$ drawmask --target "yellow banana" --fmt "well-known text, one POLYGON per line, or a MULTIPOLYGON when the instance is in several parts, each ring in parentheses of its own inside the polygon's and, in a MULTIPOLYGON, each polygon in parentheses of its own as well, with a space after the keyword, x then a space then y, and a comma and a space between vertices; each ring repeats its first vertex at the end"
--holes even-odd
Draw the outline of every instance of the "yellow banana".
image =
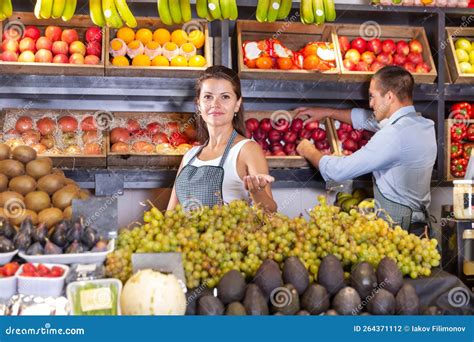
POLYGON ((53 5, 53 0, 42 0, 41 2, 40 17, 43 19, 49 19, 51 16, 53 5))
POLYGON ((258 0, 258 2, 256 12, 256 20, 262 23, 267 21, 268 9, 269 9, 270 1, 271 0, 258 0))
POLYGON ((115 0, 115 4, 118 11, 121 17, 128 27, 133 28, 137 27, 137 23, 136 19, 133 14, 130 10, 127 4, 126 0, 115 0))
POLYGON ((229 0, 230 10, 230 15, 229 19, 232 20, 236 20, 238 17, 238 10, 236 2, 236 0, 229 0))
POLYGON ((210 14, 211 15, 213 19, 221 19, 221 11, 219 3, 219 0, 208 0, 208 7, 210 14))
POLYGON ((292 6, 292 0, 282 0, 280 6, 280 10, 279 8, 277 19, 281 19, 280 20, 287 18, 291 10, 292 6))
POLYGON ((54 19, 56 19, 61 17, 65 8, 66 0, 54 0, 52 9, 51 16, 54 19))
POLYGON ((314 20, 314 21, 316 25, 320 25, 324 23, 325 21, 325 16, 324 5, 323 1, 325 0, 313 0, 314 20))
POLYGON ((13 11, 11 0, 3 0, 1 5, 0 12, 0 20, 3 20, 11 16, 13 11), (2 16, 6 17, 2 19, 1 18, 2 16))
POLYGON ((324 4, 325 20, 331 22, 335 20, 336 18, 336 12, 335 7, 334 0, 324 0, 324 4))
POLYGON ((95 26, 104 27, 106 24, 105 18, 103 14, 102 7, 102 1, 100 0, 89 0, 89 3, 90 17, 95 26))
POLYGON ((123 26, 123 22, 119 14, 115 5, 114 0, 102 0, 102 8, 103 12, 106 22, 107 26, 118 29, 122 27, 123 26))
POLYGON ((312 0, 301 0, 300 10, 301 14, 301 21, 306 24, 310 24, 314 23, 314 14, 312 0))
POLYGON ((196 9, 197 15, 201 18, 206 18, 208 14, 207 4, 207 0, 196 0, 196 9))
POLYGON ((192 14, 190 0, 180 0, 180 6, 181 10, 182 22, 185 23, 191 21, 192 17, 192 14))
POLYGON ((41 0, 37 0, 35 6, 34 10, 34 14, 37 19, 41 19, 40 13, 41 7, 41 2, 42 2, 41 0))
POLYGON ((270 3, 267 16, 267 22, 275 22, 277 18, 280 6, 281 0, 270 0, 270 3))
POLYGON ((173 20, 172 20, 169 8, 168 0, 157 0, 157 3, 159 15, 162 22, 166 25, 173 25, 173 20))
POLYGON ((182 22, 182 18, 180 6, 180 0, 169 0, 169 10, 174 24, 179 24, 182 22))
POLYGON ((229 19, 230 17, 230 0, 219 0, 221 12, 221 18, 224 19, 229 19))
POLYGON ((77 4, 77 0, 66 0, 66 2, 64 10, 62 14, 62 20, 67 22, 68 21, 74 16, 76 9, 77 4))

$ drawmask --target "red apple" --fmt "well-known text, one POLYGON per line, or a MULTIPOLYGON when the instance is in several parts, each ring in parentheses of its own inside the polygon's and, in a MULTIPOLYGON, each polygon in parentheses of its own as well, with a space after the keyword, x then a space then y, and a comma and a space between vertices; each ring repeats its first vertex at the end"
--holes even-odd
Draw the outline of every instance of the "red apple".
POLYGON ((391 39, 387 39, 382 42, 382 51, 387 54, 391 54, 390 55, 394 54, 396 50, 396 46, 395 42, 391 39))
POLYGON ((168 136, 164 133, 158 133, 152 136, 152 142, 155 144, 169 143, 169 141, 168 136))
POLYGON ((51 51, 49 50, 44 49, 40 49, 36 52, 35 57, 35 62, 46 63, 51 63, 53 59, 53 55, 51 51))
POLYGON ((156 134, 161 131, 163 130, 163 128, 159 123, 155 122, 149 122, 146 127, 149 133, 152 134, 156 134))
POLYGON ((275 142, 271 144, 270 148, 272 152, 281 151, 283 151, 284 147, 280 142, 275 142))
POLYGON ((9 28, 4 31, 2 37, 2 42, 3 40, 14 39, 12 40, 20 41, 22 37, 22 32, 19 26, 16 27, 14 26, 9 28))
POLYGON ((285 143, 285 144, 294 143, 297 141, 297 135, 296 133, 292 131, 288 131, 283 135, 283 139, 285 143))
POLYGON ((358 145, 355 141, 351 139, 347 139, 347 140, 343 142, 342 147, 344 150, 348 150, 349 151, 354 152, 358 149, 358 145))
POLYGON ((353 131, 349 133, 349 138, 355 141, 355 142, 359 142, 362 138, 362 132, 358 130, 353 130, 353 131))
POLYGON ((100 58, 94 55, 87 55, 84 60, 84 64, 93 65, 99 65, 100 63, 100 58))
POLYGON ((377 56, 377 61, 382 64, 385 65, 391 65, 393 61, 393 59, 392 55, 388 54, 384 52, 377 56))
POLYGON ((312 130, 319 128, 319 122, 317 121, 313 121, 308 123, 304 126, 304 130, 310 131, 314 131, 312 130))
POLYGON ((329 142, 326 140, 321 140, 323 141, 319 141, 315 142, 315 145, 318 150, 322 151, 330 148, 329 142))
POLYGON ((358 142, 358 147, 359 149, 366 145, 368 142, 368 140, 363 139, 358 142))
POLYGON ((367 50, 367 44, 366 40, 360 37, 355 39, 351 42, 351 49, 355 49, 361 54, 365 51, 367 50))
POLYGON ((188 141, 185 136, 178 132, 174 132, 169 139, 171 145, 175 146, 179 146, 179 145, 188 143, 188 141))
POLYGON ((421 63, 419 63, 416 67, 415 72, 420 73, 428 73, 431 69, 427 63, 423 62, 421 63))
MULTIPOLYGON (((286 143, 284 147, 284 151, 286 154, 287 155, 296 155, 296 145, 293 143, 286 143)), ((293 132, 289 132, 287 133, 291 133, 293 132)))
POLYGON ((86 54, 89 55, 94 55, 100 58, 101 56, 101 44, 96 42, 88 42, 87 45, 86 50, 86 54))
POLYGON ((80 41, 75 41, 69 45, 69 52, 71 55, 75 53, 78 53, 84 56, 85 56, 86 52, 86 46, 80 41))
POLYGON ((396 47, 396 53, 402 56, 407 56, 410 52, 410 48, 407 42, 402 40, 402 41, 397 42, 396 47))
POLYGON ((367 44, 367 51, 370 51, 377 55, 382 52, 382 43, 380 39, 376 38, 375 39, 371 39, 367 44))
POLYGON ((340 129, 338 130, 337 131, 337 135, 339 140, 343 142, 344 141, 348 139, 350 133, 340 129))
POLYGON ((398 53, 393 56, 393 63, 400 66, 404 64, 405 63, 407 59, 404 55, 398 53))
POLYGON ((410 52, 410 53, 407 57, 407 61, 416 65, 417 65, 423 62, 423 58, 421 54, 420 53, 416 53, 410 52))
POLYGON ((18 62, 28 63, 32 63, 35 62, 35 54, 31 51, 27 50, 27 51, 22 52, 18 58, 18 62))
POLYGON ((19 48, 21 52, 27 51, 36 52, 36 45, 35 40, 29 37, 26 37, 21 40, 19 44, 19 48))
POLYGON ((84 64, 84 57, 83 55, 78 53, 73 53, 69 58, 69 63, 72 64, 84 64))
POLYGON ((53 63, 59 64, 58 63, 68 64, 69 62, 69 58, 64 54, 56 54, 53 59, 53 63))
POLYGON ((406 62, 403 66, 405 69, 411 73, 412 73, 416 72, 416 68, 415 64, 414 64, 410 62, 406 62))
POLYGON ((347 59, 344 59, 343 61, 343 65, 346 70, 350 70, 351 71, 355 70, 356 63, 355 65, 351 60, 347 59))
POLYGON ((101 43, 102 41, 102 31, 100 28, 96 27, 91 27, 87 29, 85 36, 87 42, 96 42, 101 43))
POLYGON ((288 131, 290 124, 286 119, 281 118, 277 121, 274 121, 273 124, 274 129, 278 131, 283 133, 288 131))
POLYGON ((376 72, 384 67, 385 65, 377 61, 375 61, 370 67, 370 71, 375 72, 376 72))
POLYGON ((367 130, 363 130, 362 133, 362 138, 365 140, 370 140, 371 138, 374 134, 375 133, 367 130))
POLYGON ((19 51, 19 44, 17 40, 11 39, 9 39, 2 42, 2 50, 4 51, 8 51, 15 52, 15 53, 19 51))
POLYGON ((359 61, 359 64, 358 62, 355 68, 356 71, 362 71, 364 72, 369 71, 369 65, 367 63, 363 61, 359 61))
POLYGON ((43 49, 50 50, 52 49, 52 42, 50 38, 46 37, 40 37, 36 42, 36 49, 39 50, 43 49))
POLYGON ((255 118, 250 118, 245 121, 246 130, 252 133, 258 129, 259 125, 259 121, 255 118))
POLYGON ((287 155, 286 154, 283 150, 278 150, 274 152, 273 151, 272 155, 275 156, 283 157, 287 155))
POLYGON ((0 59, 5 62, 17 62, 18 58, 18 54, 15 52, 10 51, 6 51, 1 54, 1 58, 0 59))
POLYGON ((272 124, 270 119, 269 118, 265 118, 260 121, 259 126, 260 130, 261 130, 267 133, 268 132, 272 129, 272 124))
POLYGON ((25 29, 24 33, 23 38, 30 38, 34 40, 35 42, 41 35, 41 33, 39 29, 35 26, 27 26, 25 29))
POLYGON ((321 128, 316 128, 312 133, 311 137, 316 143, 316 141, 320 141, 325 140, 327 136, 326 131, 321 128))
POLYGON ((351 132, 353 131, 353 127, 349 124, 345 123, 341 123, 340 125, 340 129, 346 132, 351 132))
POLYGON ((62 35, 62 30, 60 27, 56 26, 47 26, 45 30, 45 36, 49 38, 52 42, 60 40, 62 35))
POLYGON ((375 56, 374 52, 370 51, 365 51, 361 56, 361 60, 370 65, 376 60, 376 56, 375 56))
POLYGON ((271 143, 276 142, 280 142, 280 141, 282 137, 282 133, 279 131, 275 129, 273 129, 269 132, 268 133, 268 139, 270 142, 271 143))
POLYGON ((60 54, 67 55, 69 51, 69 48, 67 43, 62 41, 54 41, 52 47, 52 51, 54 55, 60 54))
POLYGON ((303 120, 298 118, 294 119, 293 119, 291 124, 290 129, 292 132, 299 133, 303 128, 303 120))
POLYGON ((261 147, 264 151, 270 150, 269 149, 269 143, 265 140, 256 140, 256 141, 261 147))
POLYGON ((344 58, 350 60, 355 66, 360 60, 360 54, 358 50, 354 49, 351 49, 347 51, 344 58))
POLYGON ((300 139, 310 139, 313 132, 312 130, 303 129, 300 133, 299 136, 300 139))
POLYGON ((62 32, 61 36, 61 40, 67 42, 65 43, 71 44, 76 41, 79 41, 79 37, 77 31, 74 29, 66 29, 62 32))
POLYGON ((341 36, 337 39, 339 40, 339 44, 341 48, 341 52, 343 56, 347 50, 348 51, 350 48, 350 44, 349 39, 345 36, 341 36))
POLYGON ((265 140, 267 136, 267 132, 259 128, 254 132, 253 136, 255 140, 265 140))
POLYGON ((413 41, 412 39, 409 43, 410 52, 417 53, 421 54, 423 51, 423 47, 420 41, 419 41, 415 39, 413 41))

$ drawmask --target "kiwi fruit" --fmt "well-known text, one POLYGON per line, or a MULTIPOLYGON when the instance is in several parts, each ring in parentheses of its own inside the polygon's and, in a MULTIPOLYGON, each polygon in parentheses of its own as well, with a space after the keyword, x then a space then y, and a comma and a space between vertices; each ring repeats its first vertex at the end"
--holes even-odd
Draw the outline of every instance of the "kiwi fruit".
POLYGON ((32 148, 28 146, 23 145, 15 148, 12 152, 12 158, 25 164, 37 158, 37 151, 32 148))
POLYGON ((37 186, 38 190, 43 191, 49 194, 50 195, 54 194, 54 193, 64 187, 64 178, 59 175, 60 174, 53 174, 55 173, 41 177, 38 181, 37 186))
POLYGON ((0 174, 0 192, 6 191, 8 188, 9 180, 8 182, 8 177, 3 174, 0 174))
POLYGON ((53 169, 52 174, 61 176, 62 178, 66 178, 64 172, 60 169, 53 169))
POLYGON ((38 214, 38 222, 40 223, 44 223, 50 228, 54 226, 62 220, 64 219, 63 211, 57 208, 48 208, 43 210, 38 214))
POLYGON ((82 189, 81 189, 79 193, 79 199, 82 200, 86 200, 90 198, 90 192, 88 190, 82 189))
POLYGON ((0 193, 0 206, 3 208, 10 200, 15 199, 19 202, 23 203, 24 205, 24 199, 23 195, 13 191, 7 191, 0 193))
POLYGON ((21 209, 20 215, 11 215, 9 216, 14 216, 9 219, 12 225, 18 226, 28 217, 32 218, 31 219, 33 224, 36 225, 38 222, 38 215, 34 211, 26 209, 27 210, 23 209, 22 211, 21 209))
POLYGON ((5 144, 0 144, 0 161, 2 160, 9 159, 10 157, 11 150, 9 146, 5 144))
POLYGON ((51 200, 49 196, 46 192, 42 191, 35 191, 28 193, 25 197, 25 202, 26 208, 32 210, 36 212, 40 212, 45 209, 51 207, 51 200))
POLYGON ((26 175, 21 175, 23 176, 18 176, 11 179, 9 183, 9 189, 12 191, 25 195, 35 190, 36 188, 36 183, 35 179, 30 176, 26 175))
POLYGON ((8 160, 4 160, 0 161, 0 173, 2 173, 8 177, 9 178, 13 178, 25 174, 25 169, 24 164, 20 162, 15 160, 7 159, 8 160))
POLYGON ((65 210, 64 208, 63 214, 65 219, 70 220, 72 217, 72 206, 68 206, 65 210))
POLYGON ((80 190, 77 188, 73 186, 69 185, 59 190, 53 194, 52 199, 53 206, 62 210, 72 205, 72 200, 74 199, 78 199, 79 197, 80 190))
POLYGON ((67 185, 77 185, 75 181, 71 179, 67 178, 65 178, 64 183, 67 185))
POLYGON ((41 158, 39 159, 33 160, 27 163, 26 168, 26 170, 27 174, 36 179, 38 179, 51 173, 52 169, 52 162, 49 162, 48 159, 51 160, 50 158, 41 158))

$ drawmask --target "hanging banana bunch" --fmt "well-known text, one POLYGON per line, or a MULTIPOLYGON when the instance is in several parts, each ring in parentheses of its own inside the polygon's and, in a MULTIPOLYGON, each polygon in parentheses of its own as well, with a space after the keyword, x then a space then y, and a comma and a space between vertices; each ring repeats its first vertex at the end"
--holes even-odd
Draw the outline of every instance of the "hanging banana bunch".
POLYGON ((133 14, 130 10, 126 1, 127 0, 89 0, 90 17, 94 24, 100 27, 106 26, 117 29, 121 28, 124 24, 131 28, 137 27, 137 21, 133 14))
POLYGON ((301 0, 300 10, 301 16, 301 21, 305 24, 314 24, 318 25, 322 24, 326 22, 333 22, 336 18, 336 14, 334 0, 301 0))
POLYGON ((12 15, 13 9, 11 0, 0 0, 0 21, 2 21, 6 19, 12 15))
POLYGON ((283 19, 287 18, 291 10, 292 0, 259 0, 257 6, 256 17, 259 22, 274 22, 278 19, 282 20, 283 19))
POLYGON ((34 10, 34 13, 37 19, 55 19, 62 18, 63 21, 69 21, 73 16, 76 10, 77 0, 37 0, 34 10))
POLYGON ((236 20, 238 16, 238 10, 236 0, 196 0, 196 10, 199 17, 207 19, 208 21, 219 20, 236 20))

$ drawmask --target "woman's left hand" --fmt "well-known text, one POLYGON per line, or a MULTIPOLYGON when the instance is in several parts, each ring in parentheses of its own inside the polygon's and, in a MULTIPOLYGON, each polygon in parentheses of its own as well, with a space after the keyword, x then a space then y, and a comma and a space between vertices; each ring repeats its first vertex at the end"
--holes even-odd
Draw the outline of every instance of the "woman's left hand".
POLYGON ((271 176, 266 174, 257 174, 259 175, 245 176, 243 180, 245 187, 246 190, 253 194, 257 193, 265 189, 266 186, 271 183, 275 181, 274 177, 271 176))

